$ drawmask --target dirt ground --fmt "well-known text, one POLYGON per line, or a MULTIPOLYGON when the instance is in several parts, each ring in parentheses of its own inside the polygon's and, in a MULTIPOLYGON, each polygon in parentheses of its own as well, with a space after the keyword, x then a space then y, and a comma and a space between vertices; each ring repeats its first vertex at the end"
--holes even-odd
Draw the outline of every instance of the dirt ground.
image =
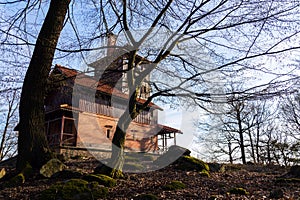
MULTIPOLYGON (((153 194, 160 199, 248 199, 271 199, 270 194, 278 191, 283 192, 283 197, 277 199, 286 199, 295 200, 300 199, 300 182, 278 182, 277 179, 288 171, 288 169, 278 166, 234 165, 226 167, 225 172, 211 172, 209 177, 205 177, 194 171, 185 171, 175 170, 172 165, 163 169, 146 173, 135 173, 125 174, 125 178, 117 180, 117 186, 109 189, 109 197, 106 199, 135 199, 140 194, 153 194), (169 191, 165 190, 163 186, 175 180, 183 182, 187 187, 184 189, 169 191), (243 188, 250 193, 246 195, 230 194, 229 191, 233 188, 243 188)), ((57 176, 57 178, 46 179, 40 176, 36 176, 18 187, 7 188, 3 187, 3 183, 0 182, 0 199, 37 199, 40 193, 58 181, 65 181, 57 176)), ((98 164, 96 160, 89 159, 87 160, 72 160, 66 163, 69 169, 90 173, 98 164)))

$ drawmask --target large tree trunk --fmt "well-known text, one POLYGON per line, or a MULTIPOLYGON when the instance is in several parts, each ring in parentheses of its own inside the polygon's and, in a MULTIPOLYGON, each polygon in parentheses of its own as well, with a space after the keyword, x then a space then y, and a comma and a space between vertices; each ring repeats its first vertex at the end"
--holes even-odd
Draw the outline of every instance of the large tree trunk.
POLYGON ((66 14, 69 6, 70 0, 51 0, 49 9, 37 39, 34 51, 24 80, 20 102, 20 107, 19 111, 20 116, 18 144, 18 152, 17 169, 22 170, 28 162, 34 168, 40 168, 50 157, 50 153, 46 138, 44 125, 45 123, 44 115, 45 117, 44 105, 45 89, 48 76, 50 72, 55 50, 60 34, 62 30, 66 14))
MULTIPOLYGON (((109 175, 113 177, 122 177, 122 170, 124 163, 125 159, 124 155, 124 151, 126 136, 126 132, 129 126, 129 125, 132 121, 138 114, 135 109, 129 114, 127 110, 123 113, 118 122, 117 126, 112 142, 112 152, 110 160, 109 166, 111 166, 111 171, 109 175)), ((136 102, 133 103, 136 104, 136 102)))

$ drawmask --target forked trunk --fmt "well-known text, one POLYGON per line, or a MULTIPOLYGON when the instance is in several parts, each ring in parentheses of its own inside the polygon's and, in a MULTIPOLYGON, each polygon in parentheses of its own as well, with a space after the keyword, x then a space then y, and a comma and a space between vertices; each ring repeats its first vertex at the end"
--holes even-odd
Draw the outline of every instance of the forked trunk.
POLYGON ((109 165, 112 167, 111 177, 121 177, 122 175, 122 171, 125 159, 124 154, 124 150, 125 142, 126 132, 120 128, 119 129, 119 125, 116 129, 112 143, 112 153, 109 165))

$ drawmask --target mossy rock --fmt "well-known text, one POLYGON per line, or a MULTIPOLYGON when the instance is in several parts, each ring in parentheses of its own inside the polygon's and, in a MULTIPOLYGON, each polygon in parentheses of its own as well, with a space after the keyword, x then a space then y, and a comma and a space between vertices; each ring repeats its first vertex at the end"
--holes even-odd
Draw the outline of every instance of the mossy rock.
POLYGON ((55 178, 70 179, 80 178, 84 175, 81 172, 69 170, 64 170, 57 172, 52 175, 51 178, 55 178))
POLYGON ((243 188, 233 188, 229 190, 229 193, 232 194, 247 195, 250 193, 248 192, 243 188))
POLYGON ((162 167, 166 166, 177 161, 182 156, 189 156, 191 152, 191 151, 185 148, 178 146, 174 145, 170 147, 167 152, 162 155, 155 160, 154 163, 155 164, 162 167))
POLYGON ((101 185, 103 185, 107 187, 112 187, 116 186, 116 180, 108 176, 101 174, 90 174, 88 175, 83 177, 83 179, 89 182, 93 182, 94 181, 101 185))
POLYGON ((5 187, 13 187, 23 184, 25 181, 25 176, 21 173, 20 173, 15 176, 11 178, 7 181, 4 184, 5 187))
POLYGON ((185 189, 186 187, 186 185, 180 181, 172 181, 171 183, 167 184, 164 186, 163 187, 164 190, 174 190, 185 189))
POLYGON ((225 170, 225 165, 217 163, 207 163, 209 167, 210 172, 218 172, 223 173, 227 170, 225 170))
POLYGON ((0 171, 0 179, 1 179, 6 175, 6 171, 5 168, 2 168, 0 171))
POLYGON ((101 174, 106 175, 113 178, 124 178, 124 175, 121 170, 117 170, 110 167, 102 163, 100 163, 94 170, 94 174, 101 174))
POLYGON ((156 195, 150 194, 141 194, 139 195, 135 198, 133 199, 138 200, 158 200, 158 197, 156 195))
POLYGON ((193 157, 189 156, 182 156, 181 158, 177 160, 175 167, 176 169, 190 171, 196 171, 203 172, 203 170, 209 171, 209 166, 203 161, 193 157))
POLYGON ((90 183, 84 180, 78 179, 71 179, 65 182, 59 182, 53 185, 48 189, 44 190, 41 194, 39 199, 44 200, 55 200, 59 199, 68 200, 81 200, 79 199, 91 200, 99 198, 105 198, 108 194, 108 189, 104 187, 102 187, 96 182, 94 182, 90 183))
POLYGON ((201 170, 203 171, 199 172, 199 175, 203 177, 210 177, 210 175, 208 171, 206 170, 201 170))
POLYGON ((125 163, 123 167, 123 170, 126 171, 140 171, 144 169, 144 166, 142 164, 136 163, 125 163))
POLYGON ((23 174, 25 178, 29 178, 33 173, 33 169, 31 165, 28 163, 27 163, 25 167, 22 171, 21 173, 23 174))
POLYGON ((56 159, 53 159, 49 160, 46 164, 42 166, 40 170, 40 174, 44 176, 45 177, 49 178, 54 174, 65 169, 66 169, 66 165, 63 164, 60 160, 56 159))

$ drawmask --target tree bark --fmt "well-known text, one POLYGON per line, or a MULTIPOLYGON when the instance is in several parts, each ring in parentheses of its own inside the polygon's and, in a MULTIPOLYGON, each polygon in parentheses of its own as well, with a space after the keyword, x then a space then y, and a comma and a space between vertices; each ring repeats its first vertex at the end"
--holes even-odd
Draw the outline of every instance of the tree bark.
POLYGON ((240 139, 240 143, 241 155, 242 163, 245 164, 246 164, 245 148, 244 143, 243 130, 242 125, 241 114, 238 110, 237 115, 238 127, 239 131, 238 129, 240 139))
POLYGON ((28 162, 34 168, 40 168, 51 156, 46 137, 44 123, 45 125, 45 116, 44 105, 45 89, 48 76, 50 72, 53 59, 58 40, 63 27, 64 22, 70 1, 71 0, 51 0, 49 9, 39 34, 36 43, 32 57, 24 80, 20 102, 19 115, 20 115, 18 145, 18 152, 17 169, 22 170, 28 162))

